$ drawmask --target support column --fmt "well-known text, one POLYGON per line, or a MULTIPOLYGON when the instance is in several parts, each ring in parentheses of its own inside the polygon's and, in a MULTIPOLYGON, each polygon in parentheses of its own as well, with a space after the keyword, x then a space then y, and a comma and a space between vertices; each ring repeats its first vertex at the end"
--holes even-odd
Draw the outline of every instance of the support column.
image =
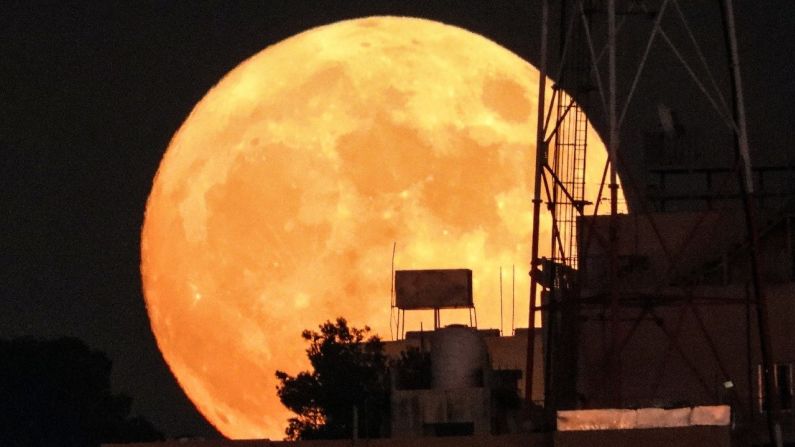
POLYGON ((545 138, 544 118, 545 110, 545 98, 547 67, 547 45, 549 10, 547 0, 541 0, 541 38, 539 60, 539 84, 537 116, 536 160, 535 167, 533 209, 533 222, 531 246, 530 286, 529 305, 528 337, 526 353, 525 399, 528 403, 532 403, 534 370, 535 366, 534 356, 535 350, 535 323, 537 311, 536 299, 538 292, 539 264, 538 251, 540 224, 541 190, 541 181, 546 163, 547 152, 545 138))
POLYGON ((619 310, 620 306, 618 280, 618 221, 617 213, 618 187, 616 167, 618 158, 617 153, 619 142, 619 135, 616 111, 617 107, 616 100, 616 21, 615 0, 607 0, 608 38, 607 42, 608 58, 608 116, 609 124, 608 147, 610 170, 610 200, 611 204, 609 226, 609 261, 610 329, 611 335, 610 348, 608 352, 609 358, 608 383, 606 389, 610 391, 609 401, 616 407, 620 407, 622 402, 621 391, 620 326, 619 310))

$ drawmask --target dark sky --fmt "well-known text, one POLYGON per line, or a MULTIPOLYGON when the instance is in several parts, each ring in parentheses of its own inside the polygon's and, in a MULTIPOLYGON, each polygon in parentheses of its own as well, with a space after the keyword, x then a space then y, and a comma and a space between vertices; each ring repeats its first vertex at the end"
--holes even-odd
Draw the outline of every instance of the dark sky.
MULTIPOLYGON (((185 434, 218 437, 184 396, 161 358, 150 329, 141 292, 139 238, 146 199, 159 162, 173 133, 208 89, 238 63, 267 46, 309 28, 347 18, 386 14, 425 17, 456 25, 484 35, 526 58, 535 53, 537 21, 534 1, 344 0, 332 1, 270 0, 256 1, 112 1, 97 2, 5 0, 0 7, 0 261, 0 337, 69 335, 81 338, 94 348, 105 351, 114 361, 114 382, 118 390, 135 398, 135 409, 172 437, 185 434)), ((757 2, 743 2, 742 11, 755 27, 764 24, 763 31, 744 31, 754 39, 744 51, 772 66, 772 95, 784 88, 784 99, 793 97, 792 41, 793 35, 792 2, 777 1, 776 5, 789 4, 783 11, 764 10, 757 2), (775 65, 782 51, 789 55, 775 65)))

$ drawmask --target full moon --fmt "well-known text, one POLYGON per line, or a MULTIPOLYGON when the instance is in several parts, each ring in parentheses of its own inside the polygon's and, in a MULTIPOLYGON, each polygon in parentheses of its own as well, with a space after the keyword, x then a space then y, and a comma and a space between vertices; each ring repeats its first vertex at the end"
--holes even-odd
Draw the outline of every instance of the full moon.
MULTIPOLYGON (((281 438, 289 415, 276 396, 275 369, 294 373, 308 367, 300 332, 341 315, 357 326, 369 325, 386 340, 390 338, 390 293, 393 244, 395 269, 471 268, 480 327, 527 327, 528 284, 538 71, 519 57, 486 38, 452 26, 415 18, 377 17, 346 21, 312 29, 269 47, 232 69, 197 105, 174 136, 162 160, 148 200, 142 235, 142 276, 147 308, 158 346, 178 382, 202 414, 223 434, 231 438, 281 438), (500 272, 502 268, 504 312, 500 311, 500 272)), ((590 134, 589 166, 603 167, 606 155, 598 136, 590 134)), ((417 314, 405 319, 408 330, 432 327, 431 315, 417 314)), ((442 312, 442 324, 461 321, 461 314, 442 312)), ((549 240, 549 225, 542 230, 542 241, 549 240)))

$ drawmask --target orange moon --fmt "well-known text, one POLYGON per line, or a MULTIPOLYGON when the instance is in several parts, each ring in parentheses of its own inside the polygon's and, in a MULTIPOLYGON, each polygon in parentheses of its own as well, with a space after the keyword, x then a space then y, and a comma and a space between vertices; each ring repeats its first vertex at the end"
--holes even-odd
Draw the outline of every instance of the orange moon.
MULTIPOLYGON (((511 266, 516 265, 516 326, 526 327, 538 71, 519 57, 486 38, 452 26, 414 18, 378 17, 346 21, 309 30, 261 51, 228 73, 197 105, 174 136, 160 164, 148 202, 142 234, 142 275, 147 309, 160 351, 187 395, 218 431, 231 438, 282 438, 289 414, 276 397, 276 368, 293 373, 308 367, 300 331, 341 315, 357 326, 369 325, 388 340, 392 245, 396 242, 395 268, 472 268, 480 327, 500 327, 499 268, 504 267, 504 328, 511 328, 511 266)), ((589 166, 604 166, 605 155, 597 136, 592 133, 589 166)), ((433 327, 430 314, 407 317, 408 330, 433 327)), ((442 313, 443 324, 465 317, 457 313, 442 313)), ((541 240, 550 239, 547 226, 541 240)))

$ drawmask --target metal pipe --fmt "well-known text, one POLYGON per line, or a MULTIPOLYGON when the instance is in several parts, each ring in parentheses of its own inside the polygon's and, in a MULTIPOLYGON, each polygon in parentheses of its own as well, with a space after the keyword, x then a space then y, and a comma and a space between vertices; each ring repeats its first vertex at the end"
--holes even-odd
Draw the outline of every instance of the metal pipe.
POLYGON ((525 390, 525 399, 528 403, 532 403, 535 342, 536 298, 538 290, 538 267, 539 263, 538 250, 540 223, 541 191, 541 178, 544 174, 544 166, 546 162, 546 153, 544 119, 544 113, 547 67, 547 43, 549 10, 547 0, 541 0, 541 30, 539 66, 539 83, 537 121, 536 152, 533 209, 533 222, 531 246, 530 286, 529 307, 528 337, 526 351, 525 390))
POLYGON ((502 272, 502 266, 500 266, 499 271, 499 278, 500 300, 500 336, 504 336, 503 327, 503 320, 504 322, 503 313, 503 295, 502 272))
POLYGON ((611 338, 610 349, 608 355, 610 356, 609 385, 606 389, 611 390, 610 401, 619 408, 621 404, 621 382, 620 353, 618 349, 620 342, 619 311, 618 271, 617 260, 618 243, 617 212, 618 188, 616 166, 617 162, 618 132, 616 110, 616 43, 615 0, 608 0, 607 5, 608 37, 607 45, 608 49, 608 108, 609 130, 608 148, 610 156, 610 183, 611 211, 609 225, 609 249, 610 299, 611 319, 610 324, 611 338))
POLYGON ((739 59, 734 18, 733 4, 731 0, 723 0, 724 35, 729 59, 730 75, 733 88, 732 95, 734 118, 736 122, 735 141, 735 152, 744 163, 742 187, 742 195, 749 241, 749 250, 751 265, 751 275, 756 309, 765 388, 768 429, 771 443, 779 447, 783 445, 779 418, 781 408, 781 404, 775 391, 772 352, 769 327, 769 317, 766 297, 759 269, 758 250, 758 234, 754 217, 753 190, 753 181, 747 134, 742 86, 739 65, 739 59))
POLYGON ((512 301, 511 324, 511 335, 515 335, 515 265, 512 265, 512 301))
POLYGON ((739 63, 739 55, 737 46, 736 33, 732 0, 724 0, 725 35, 727 40, 727 49, 729 53, 730 74, 733 87, 733 110, 736 123, 736 146, 744 165, 746 193, 753 194, 754 189, 746 122, 744 101, 739 63))

